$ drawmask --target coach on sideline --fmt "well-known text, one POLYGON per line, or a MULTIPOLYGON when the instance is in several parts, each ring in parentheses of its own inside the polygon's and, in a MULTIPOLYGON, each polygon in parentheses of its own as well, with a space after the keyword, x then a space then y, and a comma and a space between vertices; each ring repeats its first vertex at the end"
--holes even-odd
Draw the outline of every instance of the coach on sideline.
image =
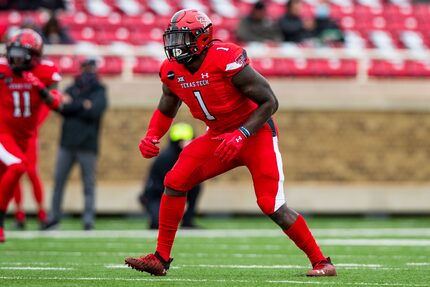
POLYGON ((71 169, 75 162, 79 162, 84 189, 84 194, 85 204, 83 216, 83 227, 86 231, 94 228, 95 200, 95 185, 96 165, 99 142, 99 134, 101 121, 103 114, 107 107, 106 87, 100 82, 97 72, 97 63, 95 59, 87 58, 81 64, 81 73, 76 78, 73 84, 67 88, 65 92, 67 95, 64 99, 64 106, 61 112, 63 120, 60 147, 58 152, 55 173, 55 179, 50 218, 44 229, 52 229, 57 227, 61 219, 61 208, 64 191, 64 187, 69 175, 71 169))

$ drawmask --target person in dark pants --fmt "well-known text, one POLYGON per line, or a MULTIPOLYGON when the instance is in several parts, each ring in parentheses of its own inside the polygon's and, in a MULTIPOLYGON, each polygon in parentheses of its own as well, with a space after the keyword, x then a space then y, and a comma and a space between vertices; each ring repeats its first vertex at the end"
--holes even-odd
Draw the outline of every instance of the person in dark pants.
POLYGON ((102 116, 107 107, 106 87, 99 80, 97 73, 97 62, 93 59, 86 59, 81 64, 81 73, 76 78, 73 84, 66 89, 66 95, 63 100, 65 104, 61 113, 63 121, 60 148, 57 156, 57 160, 55 172, 55 179, 50 218, 44 229, 50 229, 58 227, 61 217, 61 208, 64 190, 65 185, 72 167, 77 161, 80 166, 82 179, 84 187, 84 199, 85 203, 83 215, 84 230, 90 230, 94 227, 95 199, 95 187, 96 165, 99 143, 99 135, 102 116))
MULTIPOLYGON (((170 130, 170 141, 168 147, 162 151, 152 165, 143 191, 139 196, 139 200, 144 208, 147 210, 149 217, 149 229, 158 229, 159 221, 159 213, 161 197, 164 191, 164 178, 166 174, 175 164, 183 147, 193 139, 193 129, 189 124, 183 123, 175 123, 170 130)), ((197 228, 198 226, 194 223, 195 209, 198 197, 201 190, 201 185, 198 185, 191 189, 187 196, 187 209, 182 220, 182 228, 197 228)))

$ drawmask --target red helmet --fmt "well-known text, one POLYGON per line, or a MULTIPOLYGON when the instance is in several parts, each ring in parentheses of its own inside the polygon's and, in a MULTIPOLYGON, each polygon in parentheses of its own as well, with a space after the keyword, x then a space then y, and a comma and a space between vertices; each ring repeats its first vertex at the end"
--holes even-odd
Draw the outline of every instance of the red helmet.
POLYGON ((11 67, 14 71, 21 71, 30 70, 34 68, 40 61, 42 54, 43 46, 43 42, 42 38, 38 33, 33 30, 29 29, 21 29, 8 38, 6 45, 6 51, 8 62, 11 67))
POLYGON ((194 9, 184 9, 175 13, 171 19, 170 23, 163 36, 164 42, 164 48, 168 59, 171 60, 175 59, 179 63, 185 63, 190 61, 194 55, 198 55, 201 53, 211 45, 213 37, 213 30, 212 23, 208 16, 204 13, 194 9))

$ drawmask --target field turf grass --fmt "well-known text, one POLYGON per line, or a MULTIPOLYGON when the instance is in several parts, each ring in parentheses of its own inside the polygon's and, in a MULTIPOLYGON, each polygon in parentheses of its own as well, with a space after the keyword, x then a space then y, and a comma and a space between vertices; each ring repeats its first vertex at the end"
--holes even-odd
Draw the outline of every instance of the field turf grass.
POLYGON ((197 223, 205 228, 195 231, 181 231, 178 235, 173 251, 174 260, 167 276, 156 277, 127 268, 123 258, 153 252, 156 240, 156 232, 145 229, 146 223, 143 218, 102 218, 97 220, 95 232, 81 231, 80 221, 72 218, 64 221, 59 231, 38 232, 34 220, 29 222, 27 231, 13 231, 11 219, 7 221, 7 242, 0 245, 0 286, 48 286, 201 286, 396 286, 419 287, 430 286, 430 217, 378 218, 356 218, 334 217, 327 218, 307 217, 308 222, 325 254, 331 257, 338 270, 338 277, 310 278, 303 275, 310 267, 306 257, 295 246, 270 220, 264 217, 245 218, 199 218, 197 223))

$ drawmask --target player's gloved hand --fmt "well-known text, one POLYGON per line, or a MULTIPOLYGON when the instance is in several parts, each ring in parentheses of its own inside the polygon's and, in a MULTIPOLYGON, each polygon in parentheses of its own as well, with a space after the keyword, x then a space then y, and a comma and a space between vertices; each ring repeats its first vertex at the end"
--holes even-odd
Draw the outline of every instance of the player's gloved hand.
POLYGON ((160 148, 155 145, 159 143, 159 138, 155 136, 145 136, 145 137, 141 139, 139 146, 141 153, 144 158, 150 158, 154 157, 158 155, 160 151, 160 148))
POLYGON ((39 91, 45 89, 46 87, 44 83, 37 77, 31 72, 23 72, 23 77, 26 82, 31 83, 33 87, 39 91))
POLYGON ((222 140, 221 144, 218 147, 215 151, 215 156, 219 157, 222 162, 227 162, 231 160, 236 157, 243 145, 246 138, 243 133, 239 129, 229 133, 225 133, 213 138, 213 139, 218 140, 222 140))

